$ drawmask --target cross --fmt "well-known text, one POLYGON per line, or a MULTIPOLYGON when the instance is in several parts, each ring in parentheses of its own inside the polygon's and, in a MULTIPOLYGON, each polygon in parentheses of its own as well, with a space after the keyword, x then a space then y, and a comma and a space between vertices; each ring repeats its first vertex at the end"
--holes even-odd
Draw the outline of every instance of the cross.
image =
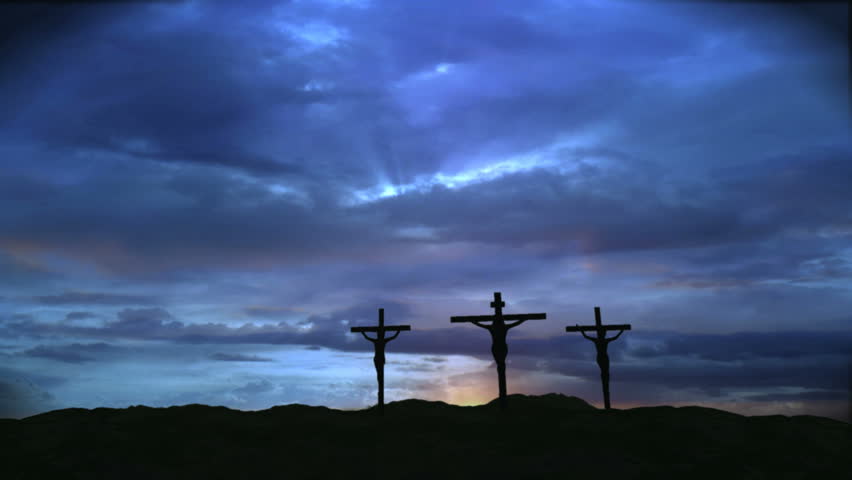
POLYGON ((503 315, 502 309, 505 305, 501 297, 501 292, 494 292, 494 300, 490 305, 495 311, 494 315, 460 316, 451 316, 451 323, 472 323, 479 327, 488 329, 492 337, 492 351, 497 367, 499 391, 500 408, 505 410, 507 406, 506 379, 505 373, 506 367, 505 361, 508 351, 506 336, 508 330, 528 320, 541 320, 546 319, 546 313, 518 314, 503 315), (507 320, 515 322, 506 324, 507 320), (481 322, 492 322, 488 325, 481 322))
POLYGON ((595 326, 582 326, 566 327, 566 332, 580 332, 584 338, 594 342, 597 350, 597 362, 601 371, 601 378, 603 390, 605 409, 610 409, 609 374, 609 358, 607 352, 607 348, 609 343, 615 340, 626 330, 631 330, 631 324, 602 325, 601 318, 600 307, 594 307, 595 315, 595 326), (614 331, 618 329, 618 334, 614 337, 606 338, 606 331, 614 331), (597 333, 595 337, 586 335, 586 331, 592 331, 597 333))
POLYGON ((379 415, 384 415, 384 384, 385 344, 395 339, 401 331, 408 331, 412 329, 409 325, 389 326, 384 326, 384 309, 379 307, 379 326, 351 327, 351 332, 355 333, 359 333, 374 344, 374 365, 376 369, 378 384, 378 411, 379 415), (369 337, 365 332, 376 332, 376 338, 369 337), (392 337, 385 338, 385 332, 395 332, 392 337))

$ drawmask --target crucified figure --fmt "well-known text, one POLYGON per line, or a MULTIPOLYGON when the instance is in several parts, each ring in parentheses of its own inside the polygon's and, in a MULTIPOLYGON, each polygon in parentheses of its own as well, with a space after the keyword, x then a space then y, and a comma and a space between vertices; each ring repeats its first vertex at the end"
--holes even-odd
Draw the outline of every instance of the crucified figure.
POLYGON ((594 342, 597 352, 597 362, 601 372, 601 376, 604 398, 604 404, 606 409, 610 409, 609 374, 609 358, 607 352, 607 348, 609 343, 615 340, 626 330, 632 330, 631 324, 603 325, 601 321, 600 307, 594 307, 595 317, 595 325, 565 327, 566 332, 581 332, 584 338, 594 342), (618 334, 614 337, 606 338, 606 332, 618 330, 618 334), (595 332, 596 338, 585 334, 586 331, 595 332))
POLYGON ((595 344, 597 355, 596 359, 600 369, 605 403, 605 408, 609 409, 609 401, 610 397, 609 386, 609 357, 607 352, 608 344, 618 338, 625 330, 621 330, 613 337, 607 338, 604 330, 600 328, 597 332, 597 337, 588 336, 577 324, 577 328, 585 338, 591 341, 595 344))
POLYGON ((500 397, 501 405, 505 405, 505 398, 507 393, 506 378, 505 374, 506 370, 506 360, 508 352, 508 347, 506 339, 508 330, 517 326, 524 322, 524 320, 518 320, 508 323, 497 317, 490 325, 476 321, 470 322, 477 326, 487 329, 491 335, 492 339, 492 345, 491 349, 498 371, 498 389, 500 397))
POLYGON ((374 345, 375 352, 373 361, 376 371, 380 394, 383 398, 383 377, 385 361, 385 347, 386 343, 392 341, 399 335, 400 331, 395 331, 391 337, 385 338, 384 336, 384 332, 377 332, 377 338, 372 338, 362 331, 361 333, 363 337, 372 342, 374 345))
POLYGON ((375 353, 374 358, 374 364, 376 371, 379 389, 378 390, 378 413, 383 416, 384 408, 384 379, 385 347, 388 342, 394 340, 399 335, 400 331, 406 331, 411 330, 410 325, 384 326, 384 309, 379 307, 379 322, 378 326, 359 327, 351 327, 350 332, 358 332, 373 344, 375 353), (366 333, 367 331, 376 332, 376 338, 369 337, 366 333), (391 331, 395 333, 390 337, 385 338, 385 333, 391 331))
POLYGON ((505 361, 508 352, 508 348, 506 339, 508 330, 517 326, 524 322, 524 320, 517 320, 513 322, 507 323, 501 320, 495 320, 489 325, 476 321, 470 322, 477 326, 486 329, 490 332, 492 339, 492 346, 491 350, 498 367, 498 370, 502 368, 505 372, 505 361))
POLYGON ((492 352, 498 372, 500 409, 507 409, 507 393, 505 372, 507 367, 505 362, 508 351, 506 336, 508 330, 517 326, 527 320, 546 320, 546 313, 518 314, 503 315, 502 309, 505 305, 500 292, 494 292, 494 300, 490 305, 495 311, 494 315, 456 316, 451 316, 451 323, 472 323, 477 326, 488 330, 492 338, 492 352), (505 323, 508 319, 511 323, 505 323), (492 322, 487 324, 482 322, 492 322))

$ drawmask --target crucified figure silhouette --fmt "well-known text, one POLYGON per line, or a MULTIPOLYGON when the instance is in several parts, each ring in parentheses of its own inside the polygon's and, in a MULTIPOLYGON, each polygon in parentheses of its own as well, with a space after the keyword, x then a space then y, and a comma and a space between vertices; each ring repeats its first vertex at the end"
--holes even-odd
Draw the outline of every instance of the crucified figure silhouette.
POLYGON ((579 331, 586 339, 592 341, 595 345, 597 353, 597 363, 600 369, 605 408, 610 410, 609 372, 610 360, 607 352, 608 344, 618 338, 626 330, 630 330, 632 326, 628 324, 614 325, 602 325, 599 307, 595 307, 595 326, 582 326, 566 327, 566 332, 575 332, 579 331), (606 331, 618 330, 617 336, 606 338, 606 331), (590 336, 585 333, 587 331, 595 332, 596 336, 590 336))
POLYGON ((508 347, 506 339, 508 330, 522 324, 525 320, 518 320, 508 323, 498 318, 489 325, 476 321, 470 322, 477 326, 488 330, 492 339, 492 345, 491 349, 498 371, 498 391, 504 398, 506 394, 505 376, 506 366, 506 360, 508 352, 508 347))
POLYGON ((624 332, 621 330, 613 337, 606 338, 604 331, 599 331, 597 337, 588 336, 585 332, 581 331, 583 337, 595 343, 597 354, 596 360, 601 372, 601 378, 605 402, 605 408, 610 408, 609 405, 610 394, 609 389, 609 368, 610 364, 609 357, 607 352, 608 344, 618 338, 624 332))
MULTIPOLYGON (((384 338, 384 331, 377 332, 377 338, 372 338, 362 331, 362 336, 374 344, 375 353, 373 359, 380 391, 380 396, 383 397, 384 372, 385 358, 385 344, 397 338, 400 332, 396 331, 391 337, 384 338)), ((379 404, 383 404, 383 398, 382 398, 379 404)))
POLYGON ((385 354, 385 347, 387 343, 395 339, 399 335, 400 331, 407 331, 411 329, 410 325, 388 326, 384 326, 384 308, 379 308, 379 325, 367 327, 352 327, 349 331, 361 333, 363 337, 373 343, 374 347, 374 365, 376 369, 378 384, 378 414, 384 415, 384 376, 385 354), (376 332, 376 338, 369 337, 366 332, 376 332), (385 333, 391 331, 395 333, 391 336, 386 338, 385 333))
POLYGON ((508 330, 528 320, 541 320, 546 319, 546 313, 520 314, 503 315, 502 309, 505 305, 499 292, 494 292, 494 300, 490 305, 495 311, 494 315, 458 316, 451 317, 451 323, 472 323, 477 326, 488 330, 492 338, 492 345, 491 349, 498 371, 499 400, 501 409, 507 409, 506 363, 505 363, 508 351, 506 336, 508 330), (507 324, 506 320, 513 320, 507 324), (491 322, 488 325, 482 322, 491 322))

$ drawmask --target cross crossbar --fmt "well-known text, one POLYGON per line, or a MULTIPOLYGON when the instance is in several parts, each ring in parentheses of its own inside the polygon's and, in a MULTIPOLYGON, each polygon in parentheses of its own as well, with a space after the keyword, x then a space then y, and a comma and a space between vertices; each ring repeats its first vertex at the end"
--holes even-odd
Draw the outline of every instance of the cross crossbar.
MULTIPOLYGON (((451 316, 451 323, 475 322, 486 321, 494 321, 497 317, 494 315, 476 315, 472 316, 451 316)), ((508 314, 499 316, 504 320, 541 320, 546 319, 546 313, 531 313, 529 314, 508 314)))
POLYGON ((599 328, 605 331, 620 330, 631 330, 631 324, 615 324, 617 325, 595 326, 573 326, 565 327, 567 332, 584 332, 597 331, 599 328))
POLYGON ((361 332, 377 332, 381 330, 386 331, 410 331, 411 327, 407 325, 401 326, 384 326, 380 327, 376 326, 354 327, 351 327, 350 331, 354 333, 361 332))

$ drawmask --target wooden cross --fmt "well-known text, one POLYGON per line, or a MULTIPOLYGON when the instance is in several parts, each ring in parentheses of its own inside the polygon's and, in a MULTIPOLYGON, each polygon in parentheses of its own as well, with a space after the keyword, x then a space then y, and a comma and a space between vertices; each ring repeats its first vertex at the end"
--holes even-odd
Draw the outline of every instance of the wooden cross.
POLYGON ((615 340, 626 330, 631 330, 631 324, 602 325, 601 318, 600 307, 594 307, 595 315, 595 325, 591 326, 582 326, 566 327, 566 332, 580 332, 584 338, 594 342, 597 350, 597 362, 601 371, 601 378, 603 390, 605 409, 610 409, 609 374, 609 358, 607 352, 607 348, 609 343, 615 340), (615 337, 606 338, 606 331, 615 331, 619 331, 615 337), (586 331, 592 331, 597 333, 594 337, 586 335, 586 331))
POLYGON ((409 325, 389 326, 384 326, 384 309, 379 307, 379 326, 351 327, 351 332, 355 333, 359 333, 374 344, 374 365, 376 369, 378 384, 378 411, 379 415, 384 415, 384 384, 385 344, 395 339, 401 331, 408 331, 412 329, 409 325), (376 332, 376 338, 369 337, 365 332, 376 332), (385 339, 385 332, 395 332, 393 336, 385 339))
POLYGON ((472 323, 477 326, 489 330, 492 338, 492 353, 497 364, 500 407, 505 410, 507 406, 506 378, 505 374, 506 366, 505 361, 508 351, 506 336, 508 330, 528 320, 546 319, 546 313, 518 314, 503 315, 502 308, 506 305, 502 300, 500 292, 494 292, 494 300, 490 305, 495 311, 494 315, 462 316, 451 316, 451 323, 472 323), (480 322, 492 322, 489 326, 480 322), (507 320, 515 322, 508 324, 504 323, 507 320))

